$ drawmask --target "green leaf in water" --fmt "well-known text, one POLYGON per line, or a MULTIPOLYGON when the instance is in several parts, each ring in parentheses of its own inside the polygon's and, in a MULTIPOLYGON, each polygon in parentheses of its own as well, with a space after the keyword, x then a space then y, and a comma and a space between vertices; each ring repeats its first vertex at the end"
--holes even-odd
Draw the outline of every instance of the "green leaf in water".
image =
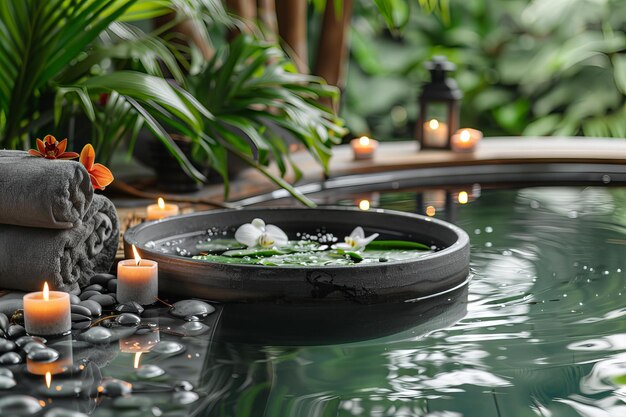
POLYGON ((366 245, 366 250, 374 249, 375 250, 399 249, 426 250, 432 250, 429 246, 421 243, 409 241, 393 240, 375 240, 366 245))
POLYGON ((357 252, 351 251, 346 251, 342 249, 337 249, 337 250, 329 252, 330 256, 337 255, 339 256, 337 257, 344 257, 348 256, 351 260, 357 263, 363 261, 363 256, 357 252))
POLYGON ((364 259, 359 253, 351 251, 345 252, 346 256, 347 254, 351 259, 357 263, 361 262, 364 259))
POLYGON ((246 245, 241 244, 234 239, 217 239, 201 243, 196 245, 196 249, 205 252, 222 252, 230 250, 239 249, 245 249, 246 245))
POLYGON ((230 250, 223 253, 222 252, 222 256, 227 257, 240 257, 238 258, 246 257, 257 258, 274 256, 275 255, 283 255, 289 253, 288 251, 283 251, 278 249, 272 248, 254 248, 250 249, 230 250))
POLYGON ((366 263, 376 263, 381 262, 381 259, 385 259, 382 262, 399 261, 415 259, 425 255, 430 252, 418 250, 387 249, 389 250, 367 250, 361 253, 366 263))

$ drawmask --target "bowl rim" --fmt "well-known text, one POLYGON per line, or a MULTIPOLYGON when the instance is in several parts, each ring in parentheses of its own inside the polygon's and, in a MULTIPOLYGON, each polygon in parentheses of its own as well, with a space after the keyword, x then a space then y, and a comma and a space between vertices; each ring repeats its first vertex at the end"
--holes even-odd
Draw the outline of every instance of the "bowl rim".
MULTIPOLYGON (((128 251, 132 244, 137 245, 137 250, 152 255, 145 258, 158 260, 165 258, 179 261, 188 262, 194 265, 208 265, 224 267, 236 267, 237 269, 262 270, 276 269, 285 270, 308 269, 324 269, 377 268, 388 265, 411 264, 417 262, 429 261, 449 255, 470 245, 469 235, 462 228, 443 220, 418 214, 386 209, 374 208, 364 211, 356 207, 328 205, 313 208, 305 207, 243 207, 202 211, 174 216, 152 221, 147 221, 128 229, 124 234, 124 251, 128 251), (283 265, 274 266, 247 264, 232 264, 199 260, 175 254, 165 254, 145 247, 145 243, 140 243, 136 235, 146 229, 165 223, 178 221, 185 219, 236 212, 254 212, 256 211, 270 211, 274 212, 289 211, 346 211, 358 213, 376 213, 386 215, 398 216, 423 222, 429 222, 450 230, 456 235, 456 241, 442 249, 416 258, 404 260, 398 260, 382 263, 373 263, 342 265, 331 265, 309 266, 295 265, 291 266, 283 265)), ((181 235, 175 235, 170 238, 173 238, 181 235)))

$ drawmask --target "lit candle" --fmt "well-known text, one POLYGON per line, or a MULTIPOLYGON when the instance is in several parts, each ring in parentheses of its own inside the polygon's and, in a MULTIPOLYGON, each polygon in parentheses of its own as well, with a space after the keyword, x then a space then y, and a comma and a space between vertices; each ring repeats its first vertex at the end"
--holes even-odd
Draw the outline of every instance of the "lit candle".
POLYGON ((470 152, 474 151, 479 141, 482 139, 483 135, 479 130, 467 128, 463 128, 458 131, 452 136, 451 141, 451 146, 453 151, 458 152, 470 152))
POLYGON ((157 220, 172 216, 179 215, 179 205, 173 204, 165 203, 164 199, 159 197, 157 203, 158 204, 152 204, 147 207, 147 220, 157 220))
POLYGON ((157 262, 149 260, 141 259, 134 244, 132 246, 133 253, 135 259, 122 260, 118 263, 117 288, 117 301, 120 303, 125 303, 133 301, 143 305, 147 305, 152 304, 156 301, 158 293, 158 266, 157 262))
POLYGON ((57 291, 50 291, 47 282, 44 285, 43 291, 26 294, 23 298, 24 315, 25 327, 28 334, 42 336, 61 335, 71 331, 71 314, 69 293, 57 291))
POLYGON ((350 142, 354 155, 354 159, 357 160, 372 159, 375 151, 378 146, 378 141, 377 141, 366 136, 359 137, 361 138, 351 140, 350 142))
POLYGON ((447 148, 448 128, 446 123, 438 121, 437 119, 432 119, 424 123, 423 130, 423 142, 425 146, 440 148, 447 148))

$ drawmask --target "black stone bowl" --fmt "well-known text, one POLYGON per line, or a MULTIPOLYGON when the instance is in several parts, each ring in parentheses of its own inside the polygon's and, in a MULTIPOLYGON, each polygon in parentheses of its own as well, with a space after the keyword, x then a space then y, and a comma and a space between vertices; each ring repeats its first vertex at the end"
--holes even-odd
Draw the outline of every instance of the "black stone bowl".
POLYGON ((267 300, 288 302, 293 301, 349 301, 366 304, 415 299, 432 295, 464 285, 469 277, 469 237, 462 229, 443 221, 419 215, 379 209, 366 211, 344 207, 313 208, 264 208, 212 211, 189 214, 141 224, 128 230, 124 237, 125 254, 131 258, 131 244, 136 245, 141 256, 159 262, 159 292, 186 297, 199 297, 219 301, 237 301, 242 302, 267 300), (195 255, 195 244, 206 235, 207 229, 212 228, 232 232, 240 225, 251 221, 255 218, 260 218, 283 229, 290 238, 295 238, 296 233, 315 233, 323 228, 339 237, 349 234, 357 226, 363 226, 367 235, 379 232, 381 240, 412 240, 437 247, 436 251, 411 260, 359 265, 310 267, 242 265, 213 263, 176 255, 176 251, 162 252, 164 242, 195 255))

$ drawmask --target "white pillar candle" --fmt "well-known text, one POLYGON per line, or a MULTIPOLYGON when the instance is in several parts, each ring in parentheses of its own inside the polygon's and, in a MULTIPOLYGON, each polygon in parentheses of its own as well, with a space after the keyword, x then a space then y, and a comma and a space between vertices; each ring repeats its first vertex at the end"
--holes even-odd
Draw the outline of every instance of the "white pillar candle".
POLYGON ((448 127, 446 123, 438 121, 437 119, 432 119, 424 123, 423 130, 423 142, 425 146, 442 148, 446 148, 447 144, 448 132, 448 127))
POLYGON ((165 203, 164 199, 159 197, 157 203, 147 206, 147 220, 157 220, 172 216, 178 215, 180 210, 178 205, 174 204, 165 203))
POLYGON ((375 151, 378 146, 378 141, 377 141, 366 136, 359 137, 361 138, 351 140, 350 142, 354 155, 354 159, 357 160, 372 159, 374 155, 375 151))
POLYGON ((41 336, 62 335, 71 331, 71 314, 69 294, 64 292, 56 291, 49 291, 47 281, 42 291, 29 293, 23 297, 25 327, 28 334, 41 336))
POLYGON ((142 305, 149 305, 157 302, 158 290, 158 266, 157 262, 149 260, 141 259, 134 245, 132 246, 135 259, 123 260, 118 263, 117 288, 117 302, 124 303, 134 301, 142 305))
POLYGON ((483 135, 479 130, 468 128, 463 128, 458 131, 452 136, 451 141, 451 147, 453 151, 458 152, 473 152, 481 139, 482 139, 483 135))

